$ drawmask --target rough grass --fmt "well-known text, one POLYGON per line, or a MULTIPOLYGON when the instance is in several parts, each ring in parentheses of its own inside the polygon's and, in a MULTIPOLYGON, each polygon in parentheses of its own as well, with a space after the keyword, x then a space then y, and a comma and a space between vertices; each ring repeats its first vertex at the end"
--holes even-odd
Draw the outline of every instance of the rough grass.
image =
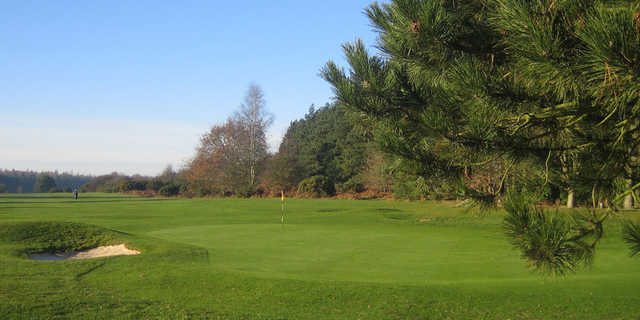
POLYGON ((78 202, 63 196, 0 196, 0 318, 48 319, 153 318, 165 319, 200 318, 226 319, 638 319, 640 312, 640 261, 629 257, 629 250, 622 240, 618 220, 610 221, 592 268, 564 278, 544 278, 531 273, 503 235, 500 213, 487 217, 477 217, 455 208, 435 203, 409 203, 384 201, 290 200, 287 206, 286 225, 280 225, 280 204, 278 200, 201 199, 183 200, 159 200, 94 194, 83 196, 78 202), (51 235, 65 239, 117 239, 143 251, 142 255, 70 261, 32 261, 14 252, 51 243, 51 235), (57 232, 66 227, 73 230, 73 238, 57 232), (29 227, 42 221, 46 222, 37 233, 29 227), (64 228, 52 228, 60 222, 64 228))
POLYGON ((52 222, 22 222, 20 223, 8 223, 0 224, 0 239, 7 243, 24 248, 25 253, 40 253, 44 252, 53 253, 58 253, 82 250, 101 246, 114 244, 119 242, 115 232, 100 227, 78 223, 52 222))

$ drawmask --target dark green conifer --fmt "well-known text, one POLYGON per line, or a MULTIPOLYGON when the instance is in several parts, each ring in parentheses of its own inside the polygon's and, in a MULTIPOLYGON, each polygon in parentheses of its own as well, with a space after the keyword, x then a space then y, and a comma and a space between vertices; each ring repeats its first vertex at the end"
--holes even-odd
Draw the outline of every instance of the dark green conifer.
POLYGON ((605 216, 595 213, 562 218, 540 213, 538 209, 530 208, 531 197, 505 197, 504 193, 526 193, 514 172, 522 162, 532 163, 532 171, 539 167, 545 183, 561 186, 571 192, 590 193, 593 208, 604 198, 614 208, 637 187, 640 120, 640 6, 634 1, 562 0, 469 0, 465 1, 395 0, 388 3, 372 5, 365 11, 379 35, 379 55, 371 55, 361 41, 343 45, 350 68, 347 72, 330 61, 321 73, 332 84, 339 102, 370 117, 383 129, 379 135, 385 150, 415 162, 422 167, 425 175, 440 174, 465 181, 468 195, 487 205, 503 200, 523 202, 508 206, 507 233, 535 269, 555 274, 562 274, 590 261, 600 236, 605 216), (499 168, 502 177, 497 188, 474 188, 472 175, 499 168))

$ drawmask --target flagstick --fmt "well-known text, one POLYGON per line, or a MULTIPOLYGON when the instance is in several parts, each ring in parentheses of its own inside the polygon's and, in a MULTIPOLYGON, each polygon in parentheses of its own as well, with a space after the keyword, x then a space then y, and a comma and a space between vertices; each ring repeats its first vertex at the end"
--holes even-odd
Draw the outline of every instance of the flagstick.
POLYGON ((282 191, 281 194, 281 211, 282 209, 281 223, 282 227, 284 225, 285 211, 285 198, 284 191, 282 191))

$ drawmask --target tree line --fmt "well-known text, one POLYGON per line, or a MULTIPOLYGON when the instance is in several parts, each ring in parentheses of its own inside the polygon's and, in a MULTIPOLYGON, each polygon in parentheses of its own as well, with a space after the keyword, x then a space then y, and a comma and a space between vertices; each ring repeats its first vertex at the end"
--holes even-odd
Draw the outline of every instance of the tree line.
POLYGON ((74 189, 78 189, 93 178, 92 176, 69 173, 65 172, 61 173, 57 171, 51 172, 22 171, 16 170, 0 169, 0 193, 20 193, 49 192, 70 192, 74 189))
POLYGON ((213 125, 209 131, 203 134, 195 155, 179 173, 182 193, 194 196, 230 196, 241 197, 264 196, 278 196, 283 192, 291 196, 312 197, 330 197, 338 195, 361 198, 391 196, 413 199, 438 198, 454 198, 459 197, 454 186, 439 182, 433 177, 427 182, 410 163, 397 156, 383 151, 376 140, 376 133, 369 120, 338 103, 330 104, 317 108, 312 105, 304 118, 291 122, 276 153, 269 153, 266 141, 266 131, 272 121, 272 116, 266 109, 266 101, 261 89, 256 85, 251 85, 239 110, 221 124, 213 125))
POLYGON ((133 193, 148 196, 160 195, 169 197, 178 195, 182 193, 186 194, 182 181, 180 172, 175 171, 170 164, 160 174, 154 177, 136 175, 130 176, 114 172, 109 174, 96 177, 84 184, 80 189, 81 192, 128 193, 133 193))

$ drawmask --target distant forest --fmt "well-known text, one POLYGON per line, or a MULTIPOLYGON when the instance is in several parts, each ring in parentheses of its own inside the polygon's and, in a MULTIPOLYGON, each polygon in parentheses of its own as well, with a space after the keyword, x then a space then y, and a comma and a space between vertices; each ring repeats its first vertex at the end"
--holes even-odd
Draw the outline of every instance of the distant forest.
POLYGON ((87 175, 79 175, 65 172, 61 173, 56 171, 52 172, 47 172, 25 171, 0 169, 0 191, 3 190, 10 193, 31 193, 35 192, 36 183, 39 176, 50 176, 55 182, 55 187, 56 191, 72 190, 80 187, 92 179, 94 177, 87 175))

